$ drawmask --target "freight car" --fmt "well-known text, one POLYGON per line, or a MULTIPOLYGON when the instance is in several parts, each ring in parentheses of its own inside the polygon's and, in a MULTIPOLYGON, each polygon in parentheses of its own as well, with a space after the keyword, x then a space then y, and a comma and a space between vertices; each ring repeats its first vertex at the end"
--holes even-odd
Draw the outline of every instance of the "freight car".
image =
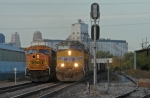
POLYGON ((56 76, 56 51, 55 51, 49 47, 47 46, 41 45, 37 45, 35 46, 31 46, 26 49, 26 76, 30 77, 30 78, 32 82, 43 81, 50 81, 55 80, 56 76))
POLYGON ((61 81, 78 81, 92 73, 93 73, 93 64, 91 63, 91 59, 94 57, 90 54, 88 49, 86 49, 85 45, 77 41, 64 41, 57 44, 57 58, 56 75, 57 79, 61 81))

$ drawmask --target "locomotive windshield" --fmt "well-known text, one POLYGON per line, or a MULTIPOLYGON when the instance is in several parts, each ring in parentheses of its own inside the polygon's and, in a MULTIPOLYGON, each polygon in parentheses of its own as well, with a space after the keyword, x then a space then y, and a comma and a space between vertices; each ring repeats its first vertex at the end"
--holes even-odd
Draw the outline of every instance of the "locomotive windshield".
POLYGON ((39 53, 50 54, 50 51, 49 50, 45 50, 41 49, 40 48, 39 53))
POLYGON ((28 50, 27 53, 30 54, 37 53, 38 51, 34 49, 35 50, 28 50))
POLYGON ((81 45, 72 45, 71 44, 70 49, 82 49, 84 47, 81 45))
POLYGON ((68 46, 58 46, 58 48, 59 50, 64 49, 83 49, 83 46, 81 45, 72 45, 68 46))
POLYGON ((58 49, 69 49, 69 46, 68 46, 62 45, 64 46, 58 46, 58 49))

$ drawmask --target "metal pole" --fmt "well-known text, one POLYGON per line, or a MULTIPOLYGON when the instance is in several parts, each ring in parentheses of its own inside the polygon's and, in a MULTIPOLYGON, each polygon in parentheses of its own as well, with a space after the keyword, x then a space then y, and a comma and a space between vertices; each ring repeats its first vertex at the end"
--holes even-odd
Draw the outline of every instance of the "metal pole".
POLYGON ((121 51, 120 60, 120 70, 122 70, 121 60, 122 58, 122 53, 121 51))
POLYGON ((107 66, 108 70, 108 92, 109 90, 109 66, 108 62, 109 64, 109 59, 107 64, 108 64, 108 68, 107 66))
POLYGON ((15 72, 15 86, 16 84, 16 70, 15 72))
POLYGON ((109 90, 109 64, 108 66, 108 92, 109 90))
POLYGON ((134 68, 136 71, 136 52, 134 50, 134 68))
POLYGON ((15 80, 15 86, 16 84, 16 78, 17 68, 14 68, 15 80))
POLYGON ((97 70, 96 61, 96 17, 94 20, 94 89, 96 92, 97 88, 97 71, 96 68, 97 70))

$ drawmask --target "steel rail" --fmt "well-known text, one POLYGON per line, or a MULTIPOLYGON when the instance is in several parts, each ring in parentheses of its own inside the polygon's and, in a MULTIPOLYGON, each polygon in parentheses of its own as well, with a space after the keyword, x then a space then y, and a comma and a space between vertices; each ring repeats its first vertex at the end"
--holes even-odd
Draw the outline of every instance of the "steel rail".
POLYGON ((76 85, 76 84, 81 83, 91 78, 91 76, 88 77, 82 80, 75 82, 71 84, 69 84, 67 85, 52 91, 53 92, 50 92, 44 95, 37 97, 40 98, 49 98, 53 96, 55 95, 53 94, 60 93, 65 90, 76 85))
POLYGON ((64 83, 56 83, 58 84, 54 84, 50 86, 46 86, 42 88, 40 88, 36 90, 29 92, 18 95, 11 97, 12 98, 22 98, 31 96, 35 94, 37 94, 46 90, 59 86, 63 84, 64 83))
POLYGON ((132 93, 136 91, 138 88, 138 83, 132 79, 128 76, 121 73, 120 74, 124 76, 130 80, 135 84, 136 84, 136 87, 132 90, 130 91, 117 96, 114 97, 116 98, 124 98, 128 96, 132 93))
POLYGON ((7 92, 7 93, 10 92, 11 92, 23 89, 29 87, 38 85, 40 84, 27 83, 23 84, 11 86, 9 86, 7 87, 1 88, 0 93, 1 94, 3 94, 7 92))
POLYGON ((7 86, 0 88, 0 90, 3 90, 16 87, 20 86, 25 85, 31 84, 31 81, 30 83, 26 83, 15 85, 7 86))

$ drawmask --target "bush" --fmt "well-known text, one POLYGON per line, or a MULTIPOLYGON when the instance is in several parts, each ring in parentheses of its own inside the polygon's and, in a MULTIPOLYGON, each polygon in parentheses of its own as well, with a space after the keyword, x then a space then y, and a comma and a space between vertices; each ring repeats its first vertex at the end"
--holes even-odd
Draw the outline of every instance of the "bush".
POLYGON ((150 80, 150 71, 145 71, 137 69, 138 70, 131 69, 127 71, 127 74, 133 75, 134 77, 141 78, 149 78, 150 80))
POLYGON ((120 70, 120 69, 117 65, 115 68, 114 66, 114 71, 120 70))

